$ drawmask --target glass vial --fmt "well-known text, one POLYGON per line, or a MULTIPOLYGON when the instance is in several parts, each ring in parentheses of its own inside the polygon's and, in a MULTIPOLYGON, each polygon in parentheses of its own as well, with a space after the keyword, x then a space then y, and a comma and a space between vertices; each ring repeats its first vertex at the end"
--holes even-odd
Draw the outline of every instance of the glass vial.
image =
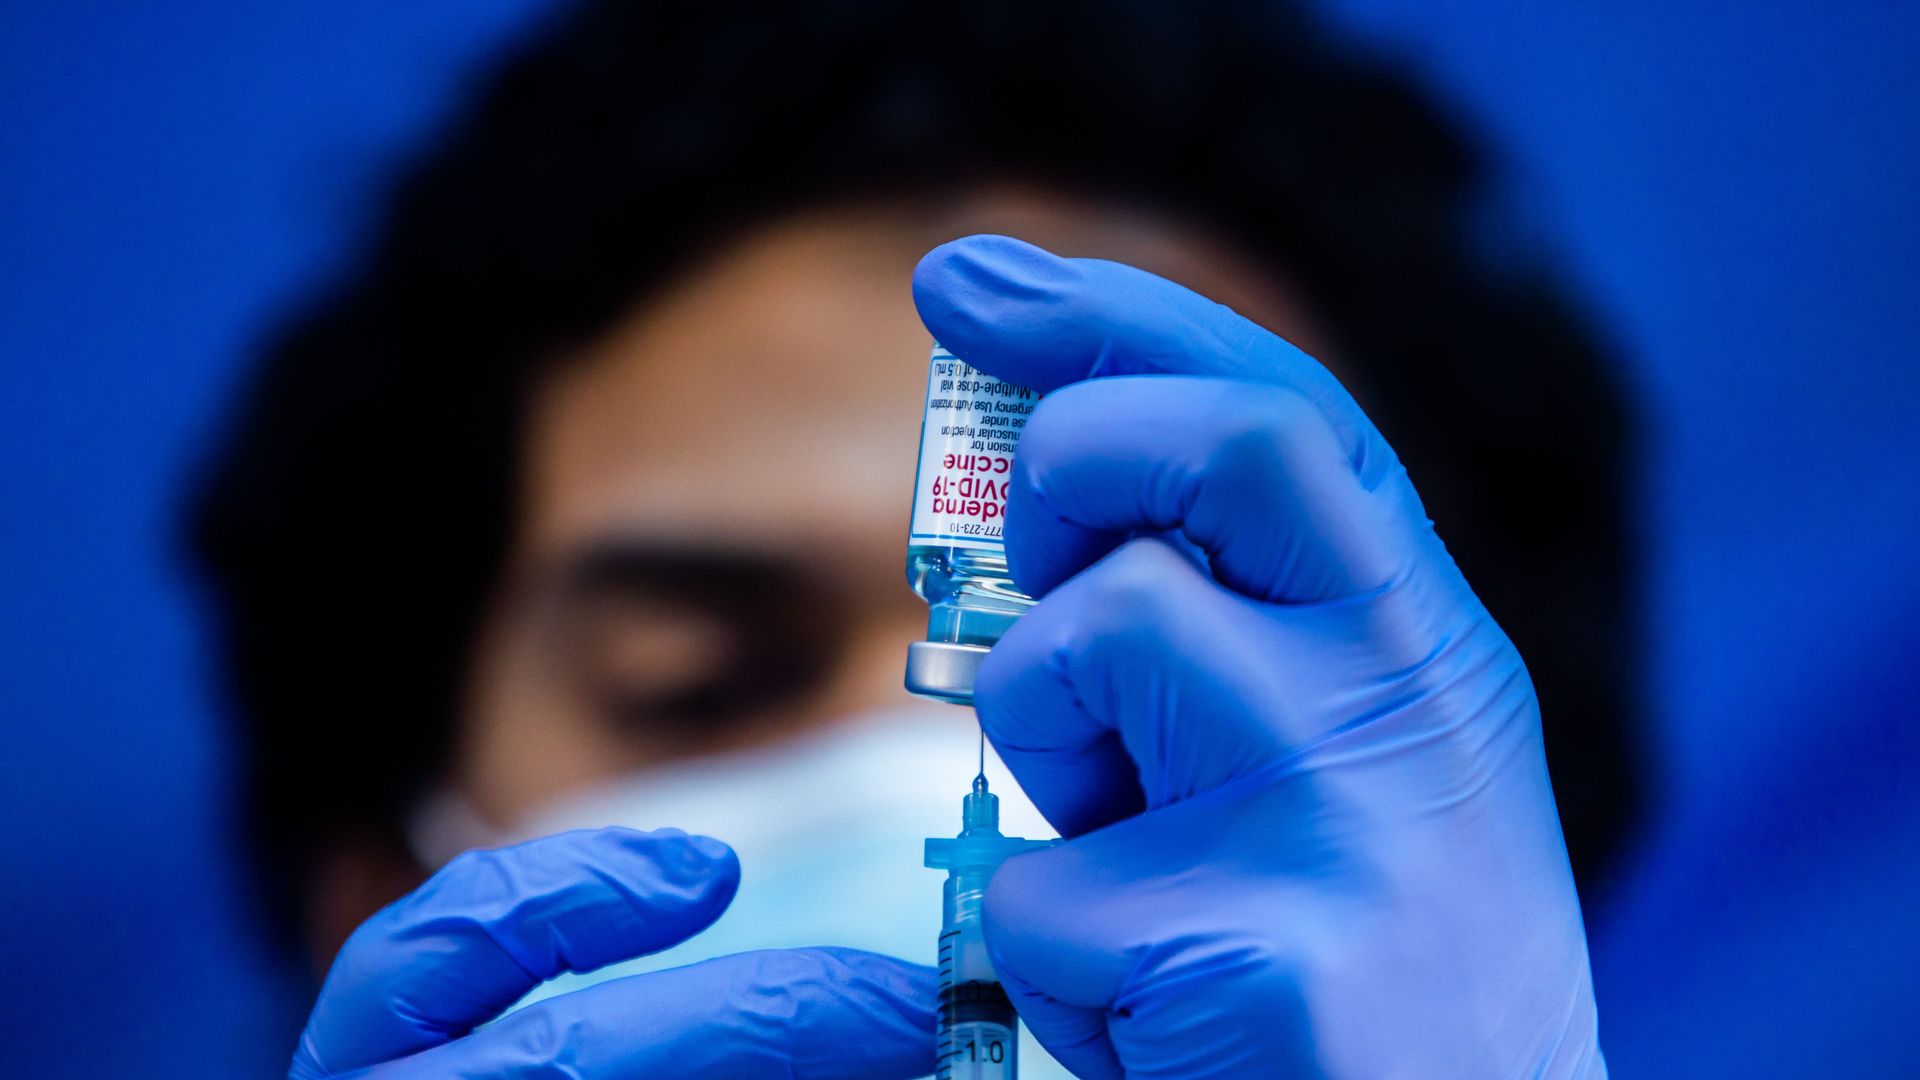
POLYGON ((931 354, 909 540, 907 574, 913 589, 930 605, 926 640, 909 646, 905 685, 913 693, 960 704, 972 702, 974 674, 986 651, 1034 601, 1016 589, 1007 571, 1002 529, 1015 446, 1039 395, 979 372, 936 343, 931 354))

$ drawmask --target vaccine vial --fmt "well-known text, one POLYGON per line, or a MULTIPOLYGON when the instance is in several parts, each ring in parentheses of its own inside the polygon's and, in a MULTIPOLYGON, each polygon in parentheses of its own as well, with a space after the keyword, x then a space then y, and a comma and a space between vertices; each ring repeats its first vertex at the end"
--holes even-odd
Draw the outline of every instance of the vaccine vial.
POLYGON ((931 354, 910 529, 907 574, 913 589, 930 605, 926 640, 909 645, 905 684, 909 692, 959 704, 972 703, 974 675, 988 649, 1034 601, 1017 590, 1008 574, 1002 530, 1015 446, 1039 395, 976 370, 936 343, 931 354))

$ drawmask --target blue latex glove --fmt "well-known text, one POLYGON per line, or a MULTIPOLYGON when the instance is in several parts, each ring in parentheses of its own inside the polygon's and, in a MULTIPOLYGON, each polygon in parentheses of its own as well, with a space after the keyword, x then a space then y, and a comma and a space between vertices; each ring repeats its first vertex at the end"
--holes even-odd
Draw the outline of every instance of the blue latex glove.
POLYGON ((605 983, 531 1005, 477 1031, 539 983, 562 972, 584 971, 670 947, 709 926, 732 901, 739 879, 738 860, 723 843, 670 830, 648 833, 618 828, 560 834, 518 846, 463 854, 416 891, 372 917, 347 941, 326 980, 290 1069, 291 1080, 453 1078, 624 1080, 629 1077, 701 1076, 807 1078, 916 1077, 933 1071, 935 974, 929 969, 870 953, 830 948, 746 953, 605 983))
POLYGON ((1006 517, 1008 556, 1017 583, 1041 601, 995 646, 978 673, 976 704, 985 733, 1067 844, 1007 862, 993 879, 983 916, 990 948, 1015 1004, 1039 1040, 1082 1077, 1411 1076, 1603 1076, 1583 926, 1546 772, 1535 696, 1520 657, 1456 570, 1393 451, 1330 372, 1289 344, 1221 306, 1149 274, 1116 263, 1063 259, 1006 237, 972 237, 935 249, 916 271, 915 299, 934 337, 971 365, 1045 393, 1020 439, 1006 517))

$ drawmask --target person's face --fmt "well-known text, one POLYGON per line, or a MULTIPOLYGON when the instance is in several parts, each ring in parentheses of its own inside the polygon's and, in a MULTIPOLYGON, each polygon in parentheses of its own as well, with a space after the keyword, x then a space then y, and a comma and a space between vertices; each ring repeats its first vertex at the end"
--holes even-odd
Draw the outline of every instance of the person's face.
POLYGON ((905 533, 930 341, 911 304, 910 273, 921 254, 944 239, 980 231, 1013 233, 1066 254, 1115 258, 1176 278, 1311 348, 1314 336, 1279 284, 1201 233, 1150 217, 1008 189, 955 203, 829 208, 741 236, 645 303, 595 346, 556 369, 532 403, 520 477, 522 510, 513 554, 475 657, 452 784, 485 819, 504 824, 567 790, 641 767, 763 740, 875 706, 907 702, 900 680, 905 646, 924 632, 925 608, 904 582, 905 533))

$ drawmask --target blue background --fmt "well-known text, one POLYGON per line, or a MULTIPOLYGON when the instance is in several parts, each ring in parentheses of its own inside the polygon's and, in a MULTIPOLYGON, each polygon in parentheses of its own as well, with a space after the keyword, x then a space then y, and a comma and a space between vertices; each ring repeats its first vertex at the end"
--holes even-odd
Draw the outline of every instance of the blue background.
MULTIPOLYGON (((1335 0, 1329 12, 1364 41, 1412 66, 1479 124, 1508 168, 1518 243, 1547 251, 1611 329, 1651 424, 1644 504, 1655 731, 1663 798, 1645 853, 1594 933, 1604 1043, 1620 1075, 1920 1073, 1912 1004, 1920 998, 1920 662, 1920 448, 1912 412, 1920 403, 1920 20, 1907 5, 1836 0, 1792 14, 1741 3, 1562 5, 1335 0)), ((179 486, 249 346, 303 286, 344 259, 364 229, 366 198, 494 51, 547 7, 536 0, 121 4, 71 0, 12 0, 0 14, 0 794, 0 1076, 266 1076, 281 1071, 304 992, 260 950, 236 867, 229 762, 172 530, 179 486)))

